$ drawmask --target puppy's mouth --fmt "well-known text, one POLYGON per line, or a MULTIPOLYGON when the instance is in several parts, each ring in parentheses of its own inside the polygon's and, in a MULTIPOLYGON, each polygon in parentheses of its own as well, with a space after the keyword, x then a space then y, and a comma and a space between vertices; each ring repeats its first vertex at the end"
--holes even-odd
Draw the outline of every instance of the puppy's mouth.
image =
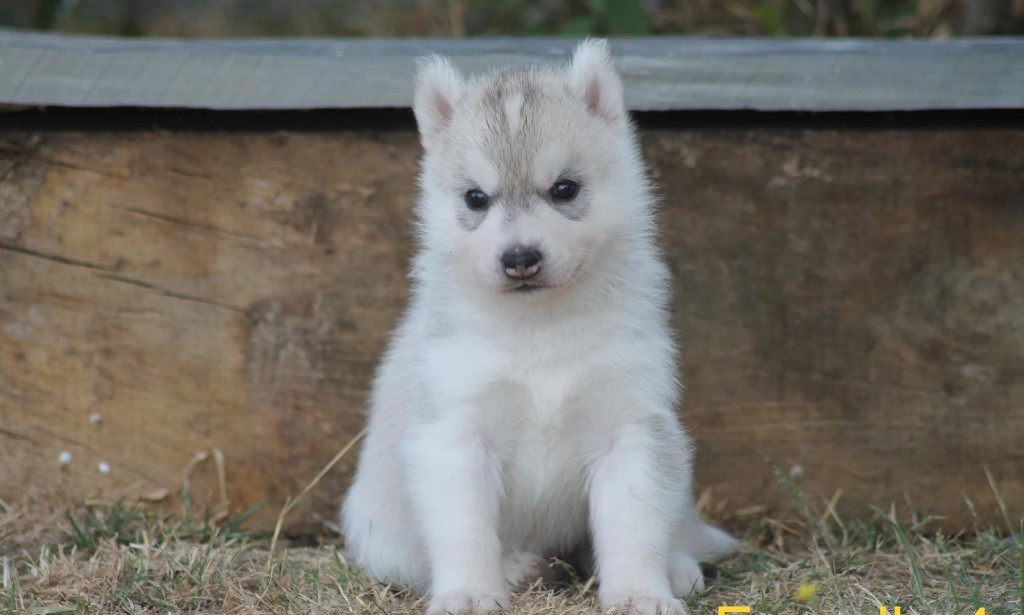
POLYGON ((536 282, 520 282, 520 283, 510 286, 505 289, 505 292, 517 294, 528 294, 551 288, 549 285, 536 282))

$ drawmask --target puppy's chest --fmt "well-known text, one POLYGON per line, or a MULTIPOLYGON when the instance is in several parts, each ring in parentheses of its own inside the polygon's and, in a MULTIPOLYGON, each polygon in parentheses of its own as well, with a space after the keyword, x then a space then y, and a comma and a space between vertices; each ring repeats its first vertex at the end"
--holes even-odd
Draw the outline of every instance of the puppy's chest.
POLYGON ((505 449, 502 462, 506 505, 518 512, 518 516, 524 519, 564 519, 578 515, 585 500, 586 466, 579 435, 561 424, 537 424, 521 428, 505 449))
POLYGON ((523 496, 542 497, 545 492, 568 488, 579 479, 583 469, 587 428, 578 390, 586 374, 556 369, 542 376, 525 381, 507 383, 506 392, 500 408, 495 408, 500 417, 494 439, 504 472, 512 487, 523 496))

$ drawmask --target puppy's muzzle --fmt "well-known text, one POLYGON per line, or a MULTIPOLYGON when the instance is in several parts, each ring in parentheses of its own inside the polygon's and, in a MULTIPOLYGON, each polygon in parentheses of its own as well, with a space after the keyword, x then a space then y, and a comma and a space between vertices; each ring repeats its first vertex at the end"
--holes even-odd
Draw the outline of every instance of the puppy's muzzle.
POLYGON ((505 274, 510 278, 519 280, 523 280, 531 278, 539 272, 543 255, 535 248, 518 245, 505 251, 500 258, 505 274))

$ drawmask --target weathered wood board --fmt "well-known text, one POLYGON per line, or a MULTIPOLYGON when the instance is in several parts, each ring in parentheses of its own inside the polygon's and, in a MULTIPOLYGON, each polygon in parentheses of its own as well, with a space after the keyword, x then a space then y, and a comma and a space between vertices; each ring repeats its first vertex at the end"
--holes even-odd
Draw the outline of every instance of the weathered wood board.
MULTIPOLYGON (((460 69, 479 74, 497 66, 564 62, 578 41, 568 38, 384 39, 315 39, 191 40, 70 36, 0 30, 0 101, 9 104, 110 108, 122 106, 251 110, 285 109, 406 108, 411 103, 415 58, 433 53, 449 56, 460 69)), ((646 37, 614 39, 610 44, 625 83, 627 105, 634 110, 699 110, 876 111, 952 109, 1017 109, 1024 105, 1024 39, 1009 37, 943 40, 705 38, 701 37, 646 37)))
MULTIPOLYGON (((412 130, 352 131, 10 131, 0 134, 0 465, 0 499, 13 500, 30 485, 74 497, 135 497, 159 488, 176 491, 197 452, 222 450, 228 498, 234 511, 271 497, 255 522, 267 527, 288 494, 294 495, 360 428, 368 381, 405 298, 418 144, 412 130), (72 452, 72 463, 61 469, 59 452, 72 452)), ((809 495, 826 499, 841 488, 840 512, 857 517, 873 505, 943 515, 949 529, 973 524, 967 497, 984 523, 1002 521, 984 469, 988 467, 1013 516, 1024 511, 1024 129, 697 129, 648 127, 643 134, 645 151, 664 196, 662 239, 675 276, 676 322, 685 352, 686 420, 698 441, 698 488, 712 488, 728 514, 749 506, 787 506, 766 459, 796 473, 809 495)), ((350 457, 293 513, 291 529, 302 532, 333 516, 354 464, 350 457)), ((192 468, 193 495, 218 503, 213 458, 192 468)))

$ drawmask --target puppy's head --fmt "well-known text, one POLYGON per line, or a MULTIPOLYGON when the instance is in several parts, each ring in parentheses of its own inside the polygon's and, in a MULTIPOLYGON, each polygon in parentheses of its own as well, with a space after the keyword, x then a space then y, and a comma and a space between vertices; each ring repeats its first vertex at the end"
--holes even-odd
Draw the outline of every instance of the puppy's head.
POLYGON ((598 262, 614 256, 611 247, 629 233, 644 229, 648 219, 646 189, 629 120, 624 106, 622 84, 604 41, 586 41, 578 47, 568 68, 555 69, 535 67, 511 69, 474 80, 465 80, 447 60, 434 56, 419 64, 414 109, 425 153, 421 181, 420 217, 425 247, 440 255, 440 266, 450 269, 457 279, 490 294, 543 297, 571 288, 598 268, 615 264, 598 262))

